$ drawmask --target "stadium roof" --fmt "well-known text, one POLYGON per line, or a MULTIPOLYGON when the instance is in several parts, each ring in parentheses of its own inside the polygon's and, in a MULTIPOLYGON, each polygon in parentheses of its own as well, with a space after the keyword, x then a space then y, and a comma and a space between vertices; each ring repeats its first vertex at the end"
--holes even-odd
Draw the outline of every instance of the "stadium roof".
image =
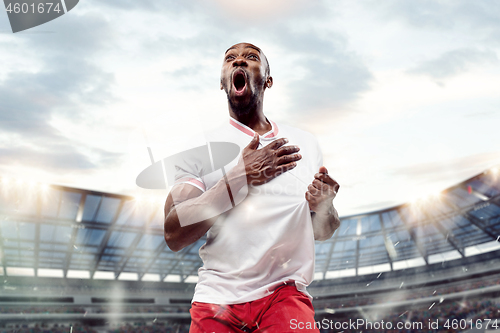
MULTIPOLYGON (((30 184, 2 178, 0 185, 0 242, 1 274, 12 276, 19 275, 78 278, 195 282, 198 268, 202 265, 198 251, 205 237, 176 253, 169 250, 163 238, 163 202, 152 200, 139 200, 132 197, 52 185, 30 184)), ((402 269, 455 259, 500 249, 500 173, 494 168, 465 181, 436 195, 414 202, 378 211, 341 218, 341 227, 330 240, 316 243, 316 279, 320 279, 360 275, 402 269)))

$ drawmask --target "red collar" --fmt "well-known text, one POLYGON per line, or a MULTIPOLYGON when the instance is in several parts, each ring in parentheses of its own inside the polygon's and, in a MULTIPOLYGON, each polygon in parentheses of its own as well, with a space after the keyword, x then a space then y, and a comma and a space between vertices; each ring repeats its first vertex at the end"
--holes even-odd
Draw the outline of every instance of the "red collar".
MULTIPOLYGON (((253 137, 255 132, 250 128, 242 123, 231 117, 230 117, 229 121, 230 125, 231 125, 242 132, 252 137, 253 137)), ((261 138, 266 139, 273 139, 277 137, 278 131, 278 126, 273 121, 269 120, 268 120, 272 126, 272 129, 268 132, 262 135, 261 134, 261 138)))

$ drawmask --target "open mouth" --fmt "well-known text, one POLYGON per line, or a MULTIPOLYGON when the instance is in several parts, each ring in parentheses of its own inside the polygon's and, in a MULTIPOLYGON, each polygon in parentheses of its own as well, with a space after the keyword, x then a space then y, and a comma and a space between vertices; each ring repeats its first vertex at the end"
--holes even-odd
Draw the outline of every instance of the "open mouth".
POLYGON ((246 85, 246 77, 244 72, 240 70, 241 71, 236 71, 233 75, 233 83, 235 90, 236 94, 239 95, 243 93, 245 89, 246 85))

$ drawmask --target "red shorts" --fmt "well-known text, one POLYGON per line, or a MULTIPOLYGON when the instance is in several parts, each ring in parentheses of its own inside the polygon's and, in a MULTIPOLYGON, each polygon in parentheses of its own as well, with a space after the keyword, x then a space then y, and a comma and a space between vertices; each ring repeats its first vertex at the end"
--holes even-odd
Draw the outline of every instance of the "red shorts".
POLYGON ((194 302, 190 310, 191 318, 191 322, 190 333, 241 333, 246 332, 260 333, 313 332, 318 333, 319 331, 314 325, 314 310, 310 299, 304 294, 296 289, 295 285, 284 285, 277 288, 272 294, 257 300, 245 303, 228 305, 219 305, 206 303, 194 302))

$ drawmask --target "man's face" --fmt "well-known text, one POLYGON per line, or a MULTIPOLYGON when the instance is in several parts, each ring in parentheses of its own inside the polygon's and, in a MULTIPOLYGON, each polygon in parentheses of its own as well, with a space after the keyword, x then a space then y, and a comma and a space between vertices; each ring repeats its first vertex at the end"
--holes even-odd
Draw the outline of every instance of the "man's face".
POLYGON ((251 44, 245 43, 241 43, 233 46, 226 51, 221 73, 221 89, 225 90, 230 104, 234 112, 241 114, 246 114, 259 102, 266 86, 270 82, 266 76, 267 62, 260 49, 251 44))

